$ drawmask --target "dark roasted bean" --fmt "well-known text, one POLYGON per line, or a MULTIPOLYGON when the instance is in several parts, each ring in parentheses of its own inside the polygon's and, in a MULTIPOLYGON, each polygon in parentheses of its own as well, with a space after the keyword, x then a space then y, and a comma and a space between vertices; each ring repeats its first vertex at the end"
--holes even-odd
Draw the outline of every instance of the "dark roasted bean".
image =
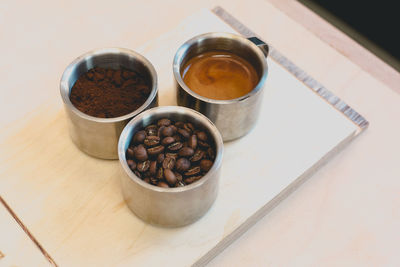
POLYGON ((149 169, 150 165, 150 161, 148 160, 141 162, 137 164, 137 170, 142 173, 146 172, 149 169))
POLYGON ((184 147, 180 149, 178 155, 182 157, 190 157, 194 154, 194 150, 192 148, 188 147, 184 147))
POLYGON ((149 170, 151 176, 155 176, 157 173, 157 162, 155 161, 151 161, 150 165, 149 170))
POLYGON ((157 184, 157 186, 165 188, 169 188, 168 184, 163 181, 159 181, 157 184))
POLYGON ((163 152, 165 147, 160 145, 158 146, 157 146, 150 148, 147 149, 147 152, 149 156, 155 156, 163 152))
POLYGON ((216 159, 215 158, 215 154, 214 149, 212 149, 211 147, 207 149, 207 156, 212 160, 216 159))
POLYGON ((193 134, 193 136, 192 134, 188 140, 188 146, 195 150, 197 147, 197 135, 193 134))
POLYGON ((182 181, 183 177, 182 176, 179 172, 174 172, 175 175, 178 181, 182 181))
POLYGON ((150 177, 149 180, 150 178, 150 183, 154 185, 157 185, 159 181, 160 180, 154 177, 150 177))
POLYGON ((167 146, 175 142, 175 139, 172 137, 166 137, 162 139, 161 144, 165 146, 167 146))
POLYGON ((197 135, 198 139, 204 142, 206 142, 208 138, 207 139, 207 134, 205 132, 201 131, 196 133, 198 134, 197 135))
POLYGON ((179 158, 176 162, 176 170, 179 172, 183 172, 187 171, 190 167, 190 161, 186 158, 179 158))
POLYGON ((133 160, 127 160, 127 163, 131 170, 135 170, 136 168, 136 162, 133 160))
POLYGON ((162 154, 162 153, 158 155, 157 158, 157 163, 160 164, 164 161, 165 155, 166 154, 162 154))
POLYGON ((198 145, 199 145, 204 148, 208 148, 211 146, 209 144, 203 141, 199 140, 198 141, 198 145))
POLYGON ((165 169, 164 173, 165 179, 170 186, 174 186, 176 184, 177 180, 177 179, 174 173, 169 169, 165 169))
POLYGON ((178 121, 180 122, 176 122, 175 125, 177 128, 182 128, 184 126, 184 122, 178 121))
POLYGON ((176 153, 166 153, 165 156, 168 157, 174 158, 176 160, 178 158, 178 154, 176 153))
POLYGON ((188 139, 190 136, 190 132, 185 129, 180 128, 179 130, 178 128, 178 132, 183 138, 188 139))
POLYGON ((137 132, 134 136, 133 138, 133 142, 134 144, 138 144, 143 143, 144 140, 146 136, 146 132, 142 130, 142 131, 137 132))
POLYGON ((169 127, 164 127, 164 129, 162 131, 162 135, 165 137, 172 136, 174 133, 172 128, 168 126, 169 127))
POLYGON ((148 147, 150 147, 158 145, 160 142, 160 137, 156 136, 147 136, 144 140, 144 144, 148 147))
POLYGON ((186 184, 190 184, 202 178, 202 176, 200 175, 198 176, 192 176, 185 179, 184 181, 186 184))
POLYGON ((150 125, 145 128, 145 129, 147 136, 156 136, 157 134, 157 126, 155 125, 150 125))
POLYGON ((138 145, 140 146, 135 147, 134 152, 134 156, 137 160, 142 161, 148 160, 147 159, 148 157, 147 152, 144 146, 142 145, 138 145))
POLYGON ((157 172, 156 177, 158 179, 163 179, 164 177, 164 169, 161 167, 160 167, 157 172))
POLYGON ((173 130, 173 134, 175 134, 176 133, 178 129, 177 128, 175 125, 170 125, 171 129, 173 130))
MULTIPOLYGON (((203 129, 198 129, 195 125, 190 122, 184 122, 180 121, 174 122, 167 118, 162 118, 134 134, 131 141, 130 146, 126 151, 126 161, 131 170, 140 178, 144 181, 155 186, 166 187, 180 187, 194 182, 198 180, 212 168, 215 157, 215 152, 214 143, 203 129)), ((122 71, 121 79, 125 79, 122 71)), ((124 81, 120 86, 125 86, 124 81)))
POLYGON ((171 122, 170 120, 166 118, 161 118, 163 119, 158 120, 157 124, 159 127, 162 126, 168 126, 172 123, 171 122))
POLYGON ((175 164, 175 159, 171 157, 166 157, 163 162, 162 165, 164 169, 173 169, 175 164))
POLYGON ((202 161, 201 159, 200 166, 201 170, 205 172, 208 172, 212 166, 213 164, 213 162, 212 161, 207 159, 203 159, 202 161))
POLYGON ((180 142, 176 142, 171 144, 168 146, 168 149, 171 151, 177 151, 182 148, 183 144, 180 142))
POLYGON ((193 167, 183 174, 186 176, 192 176, 197 175, 199 174, 201 170, 199 166, 194 166, 196 167, 193 167))
POLYGON ((142 175, 139 171, 135 170, 134 173, 138 178, 142 178, 142 175))
POLYGON ((134 150, 132 148, 128 148, 126 152, 127 159, 128 158, 134 158, 134 150))
POLYGON ((185 122, 184 128, 190 131, 190 132, 194 132, 195 128, 192 123, 188 122, 186 124, 185 122))
POLYGON ((205 153, 203 150, 197 149, 199 150, 196 150, 194 154, 190 159, 191 162, 196 162, 200 160, 204 157, 205 153))

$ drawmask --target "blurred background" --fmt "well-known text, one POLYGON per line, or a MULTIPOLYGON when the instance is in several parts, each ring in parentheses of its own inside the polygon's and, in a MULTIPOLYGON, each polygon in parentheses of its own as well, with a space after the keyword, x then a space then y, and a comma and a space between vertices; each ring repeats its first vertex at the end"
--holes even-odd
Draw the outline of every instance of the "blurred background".
POLYGON ((400 23, 399 12, 397 6, 397 1, 391 1, 383 0, 379 1, 339 0, 297 0, 332 24, 360 44, 397 70, 400 71, 400 23))

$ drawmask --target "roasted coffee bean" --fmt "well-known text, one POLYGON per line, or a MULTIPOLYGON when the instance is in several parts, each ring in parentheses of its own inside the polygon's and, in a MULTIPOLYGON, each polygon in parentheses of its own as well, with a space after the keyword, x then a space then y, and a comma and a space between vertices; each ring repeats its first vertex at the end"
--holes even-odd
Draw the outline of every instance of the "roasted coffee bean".
POLYGON ((136 162, 133 160, 127 160, 127 163, 131 170, 135 170, 136 168, 136 162))
POLYGON ((175 174, 169 169, 165 169, 164 172, 165 179, 170 186, 174 186, 176 184, 177 180, 175 174))
POLYGON ((134 173, 138 178, 142 178, 142 175, 139 171, 135 170, 134 173))
POLYGON ((146 172, 149 169, 150 165, 150 161, 148 160, 141 162, 137 164, 137 170, 142 173, 146 172))
POLYGON ((133 142, 134 144, 138 144, 143 143, 143 142, 146 137, 146 132, 142 130, 142 131, 137 132, 134 136, 133 138, 133 142))
POLYGON ((199 150, 196 150, 194 154, 190 159, 191 162, 197 162, 203 158, 205 154, 206 153, 202 150, 198 149, 199 150))
POLYGON ((156 136, 147 136, 144 140, 144 144, 148 147, 150 147, 158 145, 160 142, 160 137, 156 136))
POLYGON ((162 165, 164 169, 173 169, 175 165, 175 159, 171 157, 166 157, 163 162, 162 165))
POLYGON ((185 186, 185 183, 181 181, 178 181, 176 185, 177 187, 181 187, 185 186))
POLYGON ((188 139, 190 136, 190 132, 185 129, 180 128, 179 130, 178 128, 178 132, 183 138, 188 139))
POLYGON ((156 125, 150 125, 145 128, 145 129, 147 136, 156 136, 158 132, 157 127, 156 125))
POLYGON ((200 166, 201 170, 205 172, 208 172, 212 166, 213 164, 213 162, 212 161, 207 159, 203 159, 202 161, 201 159, 200 166))
POLYGON ((184 147, 180 149, 178 153, 179 156, 184 157, 189 157, 193 155, 194 154, 194 150, 192 148, 188 147, 184 147))
POLYGON ((174 125, 170 125, 169 127, 173 130, 173 133, 174 135, 177 131, 178 130, 176 126, 174 125))
POLYGON ((216 159, 215 158, 215 153, 214 148, 213 150, 210 146, 207 150, 207 156, 212 160, 216 159))
POLYGON ((160 180, 154 177, 150 177, 149 180, 150 180, 150 184, 157 185, 159 181, 160 180))
POLYGON ((185 129, 191 133, 195 130, 195 129, 192 123, 188 122, 189 123, 185 123, 183 127, 185 129))
POLYGON ((193 134, 193 136, 192 134, 188 140, 188 146, 195 150, 197 147, 197 135, 193 134))
POLYGON ((150 148, 147 149, 147 152, 149 156, 155 156, 163 152, 165 147, 161 145, 157 146, 150 148))
POLYGON ((165 188, 169 188, 168 184, 162 181, 159 181, 157 184, 157 186, 165 188))
POLYGON ((182 181, 183 177, 182 176, 179 172, 174 172, 175 175, 178 181, 182 181))
POLYGON ((192 176, 185 179, 184 181, 186 184, 190 184, 202 178, 202 176, 200 175, 198 176, 192 176))
POLYGON ((167 146, 175 142, 175 139, 172 137, 166 137, 162 139, 161 144, 165 146, 167 146))
POLYGON ((176 170, 179 172, 183 172, 187 171, 190 167, 190 161, 186 158, 179 158, 176 162, 176 170))
POLYGON ((165 126, 162 126, 158 128, 157 135, 158 137, 162 138, 162 131, 164 130, 165 126))
POLYGON ((176 160, 178 158, 178 154, 176 153, 166 153, 165 156, 168 157, 174 158, 176 160))
POLYGON ((199 145, 204 148, 208 148, 211 146, 209 144, 203 141, 199 140, 198 141, 198 145, 199 145))
POLYGON ((180 121, 179 121, 175 123, 175 126, 178 128, 183 128, 184 124, 184 122, 180 121))
POLYGON ((205 132, 201 131, 199 131, 198 133, 197 131, 197 136, 200 141, 206 142, 208 138, 207 139, 207 134, 205 132))
POLYGON ((134 156, 137 160, 142 161, 144 161, 148 159, 147 151, 146 150, 144 146, 142 145, 138 145, 140 146, 135 147, 134 152, 134 156))
POLYGON ((176 140, 174 141, 180 142, 178 141, 182 141, 182 139, 180 135, 175 135, 171 136, 176 140))
POLYGON ((155 161, 151 161, 149 169, 149 172, 151 176, 155 176, 157 173, 157 162, 155 161))
POLYGON ((126 152, 127 159, 128 158, 134 158, 134 150, 132 148, 128 148, 126 152))
POLYGON ((162 153, 158 155, 157 158, 157 163, 160 164, 164 161, 165 156, 166 155, 162 153))
MULTIPOLYGON (((211 169, 215 158, 215 151, 214 144, 204 130, 196 128, 191 122, 173 121, 167 118, 162 118, 134 134, 131 143, 131 147, 127 149, 126 154, 127 164, 135 174, 146 182, 153 185, 165 187, 180 187, 197 181, 211 169)), ((122 71, 121 77, 124 76, 122 71)))
POLYGON ((171 120, 170 120, 166 118, 162 118, 164 119, 160 119, 157 123, 157 124, 159 127, 162 126, 169 126, 171 124, 171 120))
POLYGON ((199 166, 194 166, 196 167, 193 167, 183 174, 186 176, 192 176, 197 175, 199 174, 201 170, 199 166))
POLYGON ((171 144, 168 146, 168 149, 171 151, 177 151, 183 147, 183 144, 180 142, 176 142, 171 144))
POLYGON ((168 126, 166 128, 165 126, 163 130, 162 131, 162 135, 165 137, 172 136, 174 133, 172 128, 168 126))
POLYGON ((164 169, 161 167, 160 167, 157 172, 156 177, 158 179, 163 179, 164 177, 164 169))

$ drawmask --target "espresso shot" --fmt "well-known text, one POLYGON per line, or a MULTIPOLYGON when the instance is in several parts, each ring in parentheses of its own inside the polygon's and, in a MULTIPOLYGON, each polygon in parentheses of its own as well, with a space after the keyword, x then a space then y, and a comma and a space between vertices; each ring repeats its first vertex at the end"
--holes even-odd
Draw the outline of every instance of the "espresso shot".
POLYGON ((259 79, 258 75, 254 67, 246 60, 240 56, 227 51, 218 51, 216 50, 203 53, 192 58, 183 66, 181 74, 186 85, 194 92, 204 97, 219 100, 229 100, 241 97, 252 91, 258 83, 259 79))

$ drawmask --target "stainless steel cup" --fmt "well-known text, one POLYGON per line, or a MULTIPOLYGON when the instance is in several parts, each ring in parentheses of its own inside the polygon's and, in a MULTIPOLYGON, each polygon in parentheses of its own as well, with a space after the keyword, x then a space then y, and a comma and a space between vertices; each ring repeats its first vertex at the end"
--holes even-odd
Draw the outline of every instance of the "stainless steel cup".
POLYGON ((208 33, 194 37, 183 44, 176 52, 173 63, 173 71, 176 83, 177 93, 177 101, 178 105, 189 107, 202 113, 212 120, 220 132, 224 141, 232 140, 240 137, 248 133, 255 124, 258 117, 262 101, 262 97, 268 72, 268 68, 266 60, 269 49, 267 45, 260 40, 254 37, 247 39, 240 36, 228 33, 208 33), (222 50, 231 52, 240 56, 248 61, 254 66, 260 78, 258 83, 252 91, 241 97, 230 100, 215 100, 204 97, 192 91, 183 81, 181 74, 182 68, 189 59, 205 52, 214 50, 222 50))
POLYGON ((128 123, 121 134, 118 146, 119 158, 122 167, 121 184, 124 197, 129 207, 138 217, 151 224, 173 227, 183 226, 192 223, 204 215, 209 209, 215 200, 217 195, 223 152, 223 143, 221 135, 211 121, 201 114, 193 110, 184 107, 170 106, 164 106, 151 109, 144 112, 137 116, 128 123), (162 118, 168 118, 172 120, 179 120, 188 121, 199 127, 203 128, 213 139, 216 150, 216 157, 213 166, 205 176, 192 184, 183 187, 171 188, 164 188, 151 185, 143 181, 132 172, 127 164, 125 151, 129 146, 132 137, 137 131, 162 118))
POLYGON ((120 134, 130 119, 145 110, 158 105, 158 96, 157 75, 155 70, 151 63, 143 56, 131 50, 119 48, 104 48, 91 51, 77 58, 65 69, 60 82, 60 91, 68 117, 69 131, 72 140, 79 149, 92 156, 104 159, 118 159, 118 142, 120 134), (98 67, 118 69, 122 67, 139 72, 150 82, 151 92, 147 100, 142 106, 128 114, 119 117, 111 118, 99 118, 88 115, 78 110, 71 102, 69 96, 72 87, 81 74, 85 73, 94 67, 98 67))

